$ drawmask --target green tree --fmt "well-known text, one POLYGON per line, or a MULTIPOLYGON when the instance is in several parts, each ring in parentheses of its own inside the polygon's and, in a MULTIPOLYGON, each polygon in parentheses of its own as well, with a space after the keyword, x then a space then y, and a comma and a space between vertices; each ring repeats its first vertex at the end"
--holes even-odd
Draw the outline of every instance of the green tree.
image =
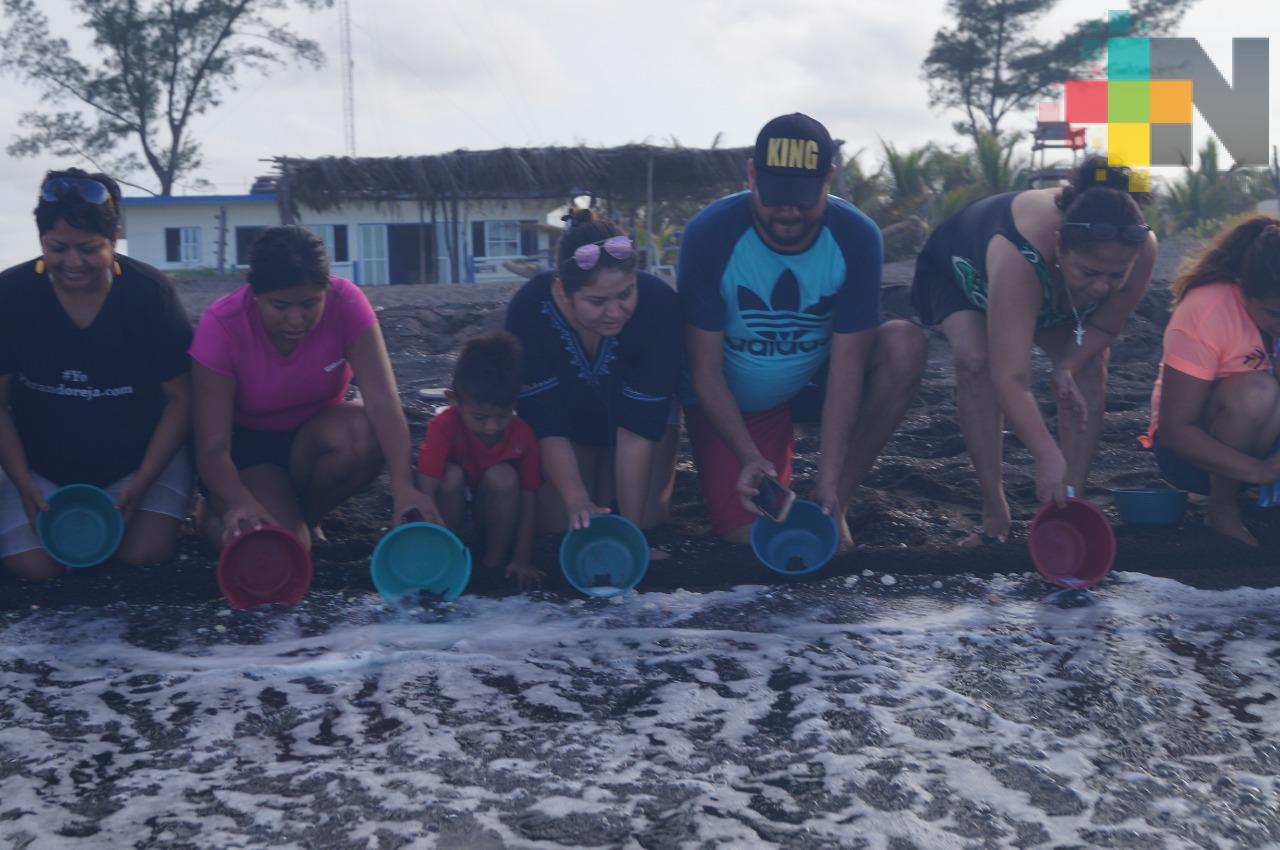
POLYGON ((1162 215, 1162 222, 1171 234, 1209 235, 1226 220, 1254 208, 1258 200, 1268 196, 1272 190, 1269 170, 1234 165, 1225 171, 1221 170, 1218 143, 1211 136, 1198 152, 1199 164, 1193 169, 1190 163, 1180 180, 1170 184, 1159 199, 1162 215))
MULTIPOLYGON (((125 176, 150 168, 162 194, 171 194, 176 179, 200 166, 200 149, 189 128, 194 118, 219 105, 225 92, 236 89, 237 77, 243 71, 267 72, 292 60, 318 67, 325 61, 318 44, 293 32, 288 24, 276 19, 295 5, 295 0, 75 0, 72 7, 92 37, 92 48, 76 56, 66 40, 52 33, 48 19, 33 0, 2 0, 7 29, 0 36, 0 69, 43 90, 46 107, 24 114, 18 123, 24 131, 6 149, 11 156, 31 156, 46 152, 88 160, 102 170, 125 176), (123 153, 125 144, 141 149, 123 153)), ((296 0, 296 5, 315 10, 331 5, 332 0, 296 0)))
MULTIPOLYGON (((1084 47, 1091 42, 1101 45, 1105 37, 1104 21, 1084 21, 1053 43, 1039 40, 1032 32, 1043 16, 1055 6, 1058 0, 947 0, 946 7, 955 24, 938 32, 923 65, 923 75, 928 83, 931 107, 964 112, 964 119, 955 123, 956 130, 975 139, 983 129, 999 139, 1005 118, 1024 111, 1095 60, 1084 47)), ((1195 0, 1131 0, 1130 27, 1147 35, 1161 35, 1172 31, 1195 0)))

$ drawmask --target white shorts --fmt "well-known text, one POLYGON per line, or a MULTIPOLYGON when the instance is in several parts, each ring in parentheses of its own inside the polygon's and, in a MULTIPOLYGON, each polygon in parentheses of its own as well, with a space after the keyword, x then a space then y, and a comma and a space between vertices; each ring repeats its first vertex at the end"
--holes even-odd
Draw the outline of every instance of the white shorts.
MULTIPOLYGON (((194 472, 185 446, 177 454, 153 484, 145 491, 138 510, 160 514, 181 520, 187 516, 191 506, 194 478, 194 472)), ((39 538, 28 522, 17 487, 0 471, 0 559, 41 548, 39 538)), ((45 498, 49 497, 59 486, 38 475, 33 475, 45 498)), ((104 488, 114 499, 132 477, 130 474, 104 488)))

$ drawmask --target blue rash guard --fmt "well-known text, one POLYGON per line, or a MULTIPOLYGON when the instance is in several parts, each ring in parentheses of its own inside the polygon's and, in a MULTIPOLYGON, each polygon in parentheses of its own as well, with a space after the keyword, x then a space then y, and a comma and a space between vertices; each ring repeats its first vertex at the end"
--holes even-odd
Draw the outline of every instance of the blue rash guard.
POLYGON ((884 251, 879 229, 865 214, 844 200, 829 195, 825 218, 815 242, 799 253, 782 253, 767 246, 753 226, 749 191, 719 199, 700 212, 686 227, 681 242, 678 287, 686 322, 702 330, 724 333, 724 372, 728 386, 744 413, 770 409, 793 398, 828 361, 832 333, 857 333, 880 325, 880 285, 884 251))

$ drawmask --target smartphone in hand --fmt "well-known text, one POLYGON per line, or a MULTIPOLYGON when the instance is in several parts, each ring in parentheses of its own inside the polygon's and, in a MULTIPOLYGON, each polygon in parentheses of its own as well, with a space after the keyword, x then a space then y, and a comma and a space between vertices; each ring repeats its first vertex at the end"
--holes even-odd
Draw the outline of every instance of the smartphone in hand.
POLYGON ((770 476, 766 475, 760 479, 758 486, 758 493, 752 499, 753 503, 760 509, 763 514, 778 523, 784 522, 796 498, 795 493, 770 476))

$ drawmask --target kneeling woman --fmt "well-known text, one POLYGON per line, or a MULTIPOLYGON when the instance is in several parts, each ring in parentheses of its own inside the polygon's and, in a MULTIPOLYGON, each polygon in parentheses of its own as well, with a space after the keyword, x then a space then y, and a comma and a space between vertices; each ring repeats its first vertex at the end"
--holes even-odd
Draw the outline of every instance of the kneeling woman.
POLYGON ((204 515, 203 530, 214 542, 269 523, 283 526, 310 546, 310 530, 329 512, 372 481, 388 458, 395 523, 412 509, 423 511, 427 506, 411 475, 409 434, 380 328, 364 293, 352 282, 331 275, 322 240, 300 226, 268 228, 252 247, 248 284, 214 302, 200 318, 192 348, 198 468, 211 510, 204 515), (363 401, 344 401, 353 373, 363 401))
POLYGON ((517 408, 537 436, 546 483, 539 495, 539 526, 551 532, 584 527, 616 499, 620 513, 643 528, 651 528, 666 519, 673 479, 677 430, 672 399, 680 377, 682 352, 679 304, 675 291, 658 277, 638 272, 633 244, 615 223, 596 219, 589 210, 577 210, 558 246, 556 268, 533 277, 512 299, 505 327, 520 339, 524 352, 523 385, 517 408))
POLYGON ((41 546, 35 531, 37 513, 48 509, 47 498, 60 484, 85 483, 106 488, 125 519, 125 533, 115 558, 133 565, 168 559, 174 555, 180 524, 190 505, 193 477, 186 443, 191 422, 189 364, 190 322, 167 279, 157 270, 114 252, 120 232, 120 189, 111 178, 74 169, 46 175, 35 212, 43 256, 0 273, 0 463, 0 559, 9 571, 32 580, 52 579, 64 571, 41 546))
POLYGON ((1280 455, 1265 458, 1280 432, 1280 387, 1275 372, 1280 332, 1280 219, 1255 215, 1222 232, 1172 285, 1176 303, 1165 332, 1161 375, 1153 392, 1151 429, 1156 460, 1164 477, 1176 487, 1209 496, 1206 522, 1219 532, 1254 546, 1258 542, 1241 522, 1238 497, 1240 483, 1262 484, 1280 480, 1280 455))
POLYGON ((1083 495, 1088 471, 1102 432, 1109 348, 1148 288, 1156 254, 1156 240, 1129 190, 1128 170, 1108 167, 1103 157, 1089 157, 1073 174, 1070 185, 991 196, 970 205, 942 223, 929 238, 917 262, 912 300, 925 324, 939 324, 951 347, 955 368, 958 417, 983 498, 982 525, 966 543, 978 543, 984 537, 1006 540, 1012 522, 1002 480, 1002 420, 1007 416, 1015 432, 1035 460, 1036 500, 1063 503, 1068 486, 1083 495), (1058 433, 1056 441, 1044 420, 1032 390, 1032 350, 1039 346, 1053 363, 1051 385, 1058 402, 1058 433))

